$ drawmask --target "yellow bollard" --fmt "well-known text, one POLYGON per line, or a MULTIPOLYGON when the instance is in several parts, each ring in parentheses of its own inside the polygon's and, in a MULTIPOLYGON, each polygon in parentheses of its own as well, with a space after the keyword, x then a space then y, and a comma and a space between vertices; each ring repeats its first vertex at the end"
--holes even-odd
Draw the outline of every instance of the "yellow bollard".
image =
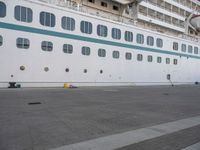
POLYGON ((69 84, 68 83, 64 83, 64 87, 62 88, 69 88, 69 84))

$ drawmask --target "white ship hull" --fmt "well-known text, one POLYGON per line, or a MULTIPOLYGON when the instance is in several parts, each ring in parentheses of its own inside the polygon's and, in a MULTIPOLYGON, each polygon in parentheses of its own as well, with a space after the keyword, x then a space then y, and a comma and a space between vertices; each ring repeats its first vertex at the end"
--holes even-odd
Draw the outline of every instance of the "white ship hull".
POLYGON ((9 82, 17 82, 23 87, 62 86, 65 82, 78 86, 93 86, 128 85, 160 85, 179 84, 193 84, 200 81, 200 54, 188 53, 180 50, 176 51, 172 50, 172 44, 174 41, 180 44, 184 43, 193 46, 200 47, 199 43, 185 40, 179 38, 175 38, 154 32, 104 19, 71 10, 50 5, 43 5, 39 3, 31 3, 27 1, 3 0, 9 12, 5 18, 0 18, 0 34, 3 38, 3 43, 0 47, 0 87, 7 87, 9 82), (30 7, 33 11, 33 23, 28 23, 20 22, 14 19, 13 14, 15 5, 20 5, 30 7), (42 11, 47 11, 55 14, 57 20, 55 28, 45 27, 39 24, 39 13, 42 11), (111 38, 111 28, 120 28, 122 32, 129 31, 133 32, 134 37, 132 42, 125 42, 123 34, 121 40, 115 40, 111 38), (73 31, 62 30, 60 22, 62 16, 70 16, 76 20, 76 29, 73 31), (90 21, 93 25, 93 33, 89 35, 80 32, 80 20, 90 21), (30 40, 30 45, 29 49, 20 49, 16 47, 16 38, 23 37, 30 40), (100 37, 96 35, 96 27, 99 23, 108 27, 108 37, 100 37), (53 44, 53 51, 49 52, 41 50, 41 41, 51 41, 53 44), (69 54, 63 53, 63 44, 73 44, 73 53, 69 54), (136 44, 136 33, 144 35, 145 39, 144 44, 136 44), (81 54, 81 46, 88 46, 91 50, 91 54, 87 56, 81 54), (154 46, 147 46, 146 36, 151 36, 155 37, 154 46), (98 48, 102 48, 106 50, 106 57, 98 57, 98 48), (163 40, 163 47, 159 48, 155 46, 157 37, 163 40), (113 51, 119 51, 120 55, 119 59, 112 58, 113 51), (132 54, 132 60, 126 60, 125 55, 127 52, 132 54), (143 60, 138 62, 137 58, 137 54, 142 54, 143 60), (153 62, 148 62, 147 58, 150 54, 153 58, 153 62), (162 57, 162 63, 157 63, 157 57, 162 57), (170 64, 166 64, 166 58, 170 58, 170 64), (20 70, 20 66, 24 66, 24 71, 20 70), (167 75, 170 75, 171 79, 167 80, 167 75), (177 64, 172 63, 177 60, 177 64), (48 67, 48 71, 43 70, 48 67), (67 67, 69 72, 65 72, 67 67), (86 68, 87 72, 83 72, 86 68))

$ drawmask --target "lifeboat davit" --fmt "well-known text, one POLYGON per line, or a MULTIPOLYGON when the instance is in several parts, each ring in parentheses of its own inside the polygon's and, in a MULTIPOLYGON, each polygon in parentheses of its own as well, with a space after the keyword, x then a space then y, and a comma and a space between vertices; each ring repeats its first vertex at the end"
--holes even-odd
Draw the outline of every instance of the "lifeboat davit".
POLYGON ((191 25, 198 31, 200 32, 200 14, 196 15, 193 15, 191 19, 190 20, 191 25))

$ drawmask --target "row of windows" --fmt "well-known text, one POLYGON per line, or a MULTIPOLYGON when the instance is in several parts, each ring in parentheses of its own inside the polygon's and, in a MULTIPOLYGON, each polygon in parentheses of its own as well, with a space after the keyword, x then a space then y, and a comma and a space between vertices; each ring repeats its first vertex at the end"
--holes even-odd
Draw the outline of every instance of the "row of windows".
MULTIPOLYGON (((16 42, 18 43, 16 44, 18 48, 28 49, 30 45, 30 43, 28 39, 24 38, 17 38, 16 42)), ((52 51, 53 49, 53 43, 48 41, 42 41, 41 45, 41 49, 44 51, 52 51)), ((70 44, 64 44, 63 47, 63 52, 65 53, 72 54, 73 52, 73 46, 70 44)), ((82 48, 82 55, 84 55, 89 56, 91 53, 90 47, 84 46, 82 48)), ((106 57, 106 50, 100 48, 98 51, 98 56, 101 57, 106 57)), ((112 57, 115 59, 119 59, 120 55, 120 52, 118 51, 113 51, 112 53, 112 57)), ((127 52, 125 53, 125 57, 127 60, 131 60, 132 58, 132 53, 127 52)), ((137 56, 137 60, 139 61, 143 61, 143 56, 142 54, 138 54, 137 56)), ((150 55, 146 57, 148 62, 153 62, 153 56, 150 55)), ((162 63, 162 59, 161 57, 157 57, 157 63, 162 63)), ((166 58, 166 64, 170 64, 170 58, 166 58)), ((174 63, 176 66, 177 62, 177 59, 174 59, 174 63)))
MULTIPOLYGON (((187 46, 186 44, 181 44, 181 50, 182 52, 186 52, 190 53, 199 54, 199 48, 195 46, 196 47, 194 47, 190 45, 187 46)), ((173 50, 178 51, 179 49, 179 44, 177 42, 173 42, 173 50)))

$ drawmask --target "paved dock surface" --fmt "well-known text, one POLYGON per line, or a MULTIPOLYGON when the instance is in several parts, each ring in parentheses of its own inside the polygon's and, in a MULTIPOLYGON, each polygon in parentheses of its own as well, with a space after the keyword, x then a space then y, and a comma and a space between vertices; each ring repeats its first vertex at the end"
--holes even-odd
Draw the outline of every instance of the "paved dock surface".
POLYGON ((68 150, 72 144, 74 150, 84 150, 79 145, 86 144, 89 149, 107 150, 113 148, 120 150, 148 150, 174 150, 183 149, 192 150, 192 147, 199 147, 200 137, 200 85, 193 86, 176 86, 172 87, 168 86, 126 87, 84 87, 73 89, 49 88, 42 88, 0 89, 0 150, 47 150, 51 149, 58 150, 68 150), (104 147, 106 138, 114 143, 107 143, 108 147, 104 147), (126 140, 125 137, 133 137, 133 140, 126 140), (92 148, 87 144, 93 142, 92 148), (94 145, 103 142, 102 145, 94 145), (133 135, 138 132, 137 136, 133 135), (123 139, 120 141, 116 140, 123 139))

